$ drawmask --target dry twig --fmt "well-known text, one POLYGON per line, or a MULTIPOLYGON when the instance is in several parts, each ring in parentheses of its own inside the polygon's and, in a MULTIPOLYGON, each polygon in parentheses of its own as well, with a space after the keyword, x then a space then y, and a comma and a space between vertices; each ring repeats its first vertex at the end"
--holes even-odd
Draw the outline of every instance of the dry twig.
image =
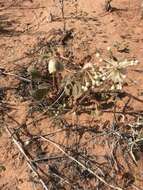
POLYGON ((32 161, 26 153, 20 142, 18 142, 16 138, 15 138, 13 134, 12 136, 12 133, 8 126, 5 126, 5 129, 8 134, 12 139, 14 143, 17 147, 24 157, 26 161, 28 166, 39 179, 39 181, 42 185, 45 190, 48 190, 48 188, 43 180, 39 174, 34 166, 32 161))
POLYGON ((122 188, 115 186, 111 184, 109 184, 102 178, 97 174, 89 168, 88 168, 83 164, 79 161, 77 160, 73 157, 68 154, 57 144, 51 140, 42 136, 41 135, 41 139, 48 142, 53 145, 58 149, 70 159, 75 162, 84 169, 85 169, 90 173, 93 175, 104 184, 109 187, 116 190, 124 190, 122 188))

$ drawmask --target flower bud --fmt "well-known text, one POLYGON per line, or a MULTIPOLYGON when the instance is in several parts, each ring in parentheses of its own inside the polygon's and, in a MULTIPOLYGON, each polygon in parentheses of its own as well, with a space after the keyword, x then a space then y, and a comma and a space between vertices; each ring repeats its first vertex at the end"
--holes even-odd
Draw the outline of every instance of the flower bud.
POLYGON ((94 80, 92 80, 92 84, 93 86, 96 85, 96 81, 94 80))
POLYGON ((96 54, 97 59, 98 58, 100 57, 100 53, 98 51, 96 54))
POLYGON ((111 47, 109 45, 107 48, 108 51, 111 51, 111 47))
POLYGON ((90 85, 89 81, 88 83, 87 81, 85 84, 86 87, 89 87, 90 85))
POLYGON ((48 70, 50 74, 58 72, 63 70, 64 68, 63 64, 55 59, 56 58, 53 58, 49 60, 48 69, 48 70))

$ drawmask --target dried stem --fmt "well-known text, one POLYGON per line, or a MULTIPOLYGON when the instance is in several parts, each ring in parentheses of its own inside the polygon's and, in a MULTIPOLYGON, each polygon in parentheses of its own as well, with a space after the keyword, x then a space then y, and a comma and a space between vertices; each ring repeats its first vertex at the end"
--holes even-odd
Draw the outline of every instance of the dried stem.
POLYGON ((18 79, 26 82, 31 83, 31 80, 17 75, 12 73, 2 72, 3 76, 4 75, 12 76, 18 79))
POLYGON ((61 7, 60 6, 61 10, 61 11, 63 22, 64 26, 63 24, 63 31, 66 31, 66 23, 65 19, 64 6, 64 0, 59 0, 60 5, 61 7))
POLYGON ((48 142, 53 145, 58 149, 70 159, 75 162, 84 169, 85 169, 90 173, 93 175, 99 180, 107 186, 113 189, 118 190, 124 190, 122 188, 115 186, 111 184, 109 184, 102 178, 97 174, 89 168, 88 168, 83 164, 79 161, 77 160, 73 157, 68 154, 57 144, 51 140, 42 136, 41 135, 41 139, 43 139, 43 140, 48 142))
POLYGON ((14 143, 17 147, 24 157, 26 161, 28 166, 39 179, 39 181, 42 185, 45 190, 49 190, 48 189, 45 183, 35 168, 32 162, 32 161, 26 153, 26 152, 22 146, 20 142, 18 142, 16 138, 14 136, 10 130, 8 126, 5 126, 6 131, 8 134, 12 139, 14 143))
POLYGON ((137 162, 133 152, 133 149, 136 144, 141 141, 143 141, 143 138, 138 138, 140 139, 137 139, 131 143, 130 153, 133 160, 136 165, 137 165, 137 162))

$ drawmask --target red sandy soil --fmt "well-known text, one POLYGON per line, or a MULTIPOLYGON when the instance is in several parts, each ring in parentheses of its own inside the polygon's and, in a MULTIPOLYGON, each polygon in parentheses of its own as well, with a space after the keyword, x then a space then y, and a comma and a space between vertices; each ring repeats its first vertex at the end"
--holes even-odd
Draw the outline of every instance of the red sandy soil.
MULTIPOLYGON (((92 60, 96 60, 95 53, 96 48, 100 49, 105 54, 108 46, 112 46, 114 42, 128 43, 130 51, 129 54, 122 53, 128 58, 137 58, 140 63, 139 65, 134 68, 128 69, 128 77, 132 79, 133 83, 124 88, 131 94, 143 100, 143 24, 141 4, 141 0, 113 0, 112 5, 118 9, 112 12, 106 12, 104 8, 104 0, 78 0, 77 13, 73 1, 67 1, 65 9, 66 22, 66 26, 68 29, 72 28, 76 32, 73 48, 74 56, 76 56, 77 62, 81 62, 86 55, 92 55, 92 60), (76 14, 80 14, 81 17, 85 17, 87 19, 77 19, 71 18, 72 13, 76 14), (142 72, 137 72, 138 69, 142 72)), ((61 15, 57 0, 16 0, 0 0, 0 22, 2 18, 8 23, 12 23, 8 26, 8 31, 4 33, 0 31, 0 66, 10 72, 18 71, 22 67, 28 65, 29 58, 19 59, 25 56, 25 53, 37 43, 38 39, 41 39, 47 36, 52 29, 58 29, 63 27, 63 23, 61 21, 61 15), (50 20, 50 13, 60 19, 58 19, 52 22, 50 20)), ((30 180, 30 173, 24 160, 21 156, 18 150, 12 142, 7 133, 3 129, 0 138, 0 164, 4 165, 7 170, 0 172, 0 190, 34 190, 33 184, 30 180)), ((16 108, 8 114, 21 124, 26 120, 29 102, 27 101, 21 102, 19 98, 15 96, 13 91, 8 91, 5 101, 12 105, 16 108)), ((19 82, 11 77, 7 77, 6 79, 0 78, 0 87, 15 87, 19 82)), ((132 170, 141 178, 143 179, 143 157, 141 157, 137 166, 133 166, 132 170)), ((47 119, 39 122, 39 130, 46 132, 53 131, 48 128, 50 123, 47 119)), ((143 110, 143 103, 131 99, 130 105, 136 110, 143 110)), ((106 150, 108 153, 108 148, 97 146, 95 154, 100 155, 105 154, 106 150)), ((84 113, 80 120, 81 123, 85 124, 92 119, 84 113)), ((143 180, 138 181, 134 184, 143 189, 143 180)), ((102 121, 108 118, 112 118, 113 114, 105 114, 102 121)), ((9 118, 7 121, 8 125, 16 126, 9 118)), ((61 142, 63 141, 62 137, 57 135, 56 138, 61 142)), ((72 123, 76 122, 73 114, 72 119, 72 123)), ((37 131, 31 127, 31 129, 36 135, 37 131)), ((71 115, 64 116, 71 119, 71 115)), ((124 162, 121 157, 121 162, 126 165, 124 162)), ((121 104, 122 107, 123 102, 121 104)))

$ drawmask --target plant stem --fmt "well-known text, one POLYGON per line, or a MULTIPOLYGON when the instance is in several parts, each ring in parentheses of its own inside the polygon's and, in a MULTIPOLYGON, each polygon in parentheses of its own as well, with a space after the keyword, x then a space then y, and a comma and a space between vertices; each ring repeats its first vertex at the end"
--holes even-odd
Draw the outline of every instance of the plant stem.
POLYGON ((63 31, 66 31, 66 23, 65 19, 64 6, 64 0, 59 0, 61 8, 60 6, 61 10, 61 11, 63 22, 63 31))

